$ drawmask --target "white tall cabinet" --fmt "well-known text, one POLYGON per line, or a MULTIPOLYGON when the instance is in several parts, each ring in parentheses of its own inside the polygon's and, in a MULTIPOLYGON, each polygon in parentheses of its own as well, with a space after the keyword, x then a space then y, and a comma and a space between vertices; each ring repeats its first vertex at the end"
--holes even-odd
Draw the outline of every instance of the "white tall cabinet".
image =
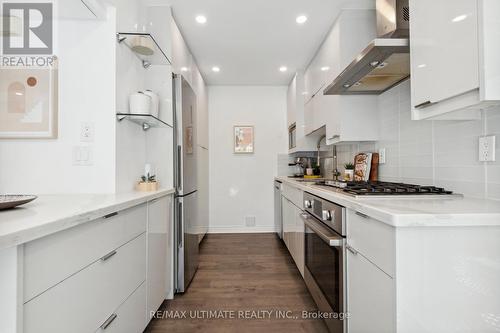
POLYGON ((500 3, 495 0, 448 0, 442 1, 420 0, 410 0, 410 25, 411 77, 411 93, 413 110, 412 115, 415 120, 431 118, 458 119, 475 119, 480 118, 479 110, 500 103, 500 66, 498 62, 500 55, 500 23, 497 18, 500 11, 500 3))

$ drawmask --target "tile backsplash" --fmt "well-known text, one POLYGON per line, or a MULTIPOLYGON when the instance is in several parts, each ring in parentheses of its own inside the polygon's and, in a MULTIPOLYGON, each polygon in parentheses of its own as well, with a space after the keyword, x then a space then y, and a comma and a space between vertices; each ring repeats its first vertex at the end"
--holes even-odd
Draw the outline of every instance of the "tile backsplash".
MULTIPOLYGON (((386 148, 386 164, 380 165, 379 170, 380 179, 384 181, 391 181, 434 185, 441 186, 470 197, 487 198, 500 200, 500 163, 498 157, 496 162, 478 162, 478 141, 480 136, 489 135, 496 135, 500 141, 500 108, 497 107, 482 111, 482 119, 475 121, 411 121, 410 84, 409 79, 379 97, 380 120, 381 139, 374 143, 365 143, 337 146, 338 165, 341 172, 345 163, 353 160, 353 156, 358 152, 367 151, 377 151, 381 148, 386 148)), ((330 153, 325 153, 324 165, 326 174, 330 175, 333 168, 333 161, 330 153)), ((496 153, 499 157, 499 146, 497 142, 496 153)), ((331 152, 329 147, 322 148, 331 152)))

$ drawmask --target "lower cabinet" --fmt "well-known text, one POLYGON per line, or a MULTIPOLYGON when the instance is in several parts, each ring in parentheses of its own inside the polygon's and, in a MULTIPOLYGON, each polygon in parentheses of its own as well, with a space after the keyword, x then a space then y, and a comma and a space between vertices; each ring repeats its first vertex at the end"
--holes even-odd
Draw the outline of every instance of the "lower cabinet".
POLYGON ((171 195, 148 202, 147 246, 147 311, 150 318, 166 298, 172 287, 172 271, 168 254, 173 252, 168 249, 171 226, 171 195))
POLYGON ((300 215, 303 212, 289 200, 285 197, 282 197, 283 225, 283 240, 303 277, 304 273, 304 239, 305 227, 300 215))
POLYGON ((145 329, 153 314, 173 291, 172 196, 165 196, 123 211, 116 212, 91 222, 24 244, 23 292, 26 296, 23 307, 23 333, 48 332, 52 333, 65 332, 78 333, 101 332, 140 333, 145 329))

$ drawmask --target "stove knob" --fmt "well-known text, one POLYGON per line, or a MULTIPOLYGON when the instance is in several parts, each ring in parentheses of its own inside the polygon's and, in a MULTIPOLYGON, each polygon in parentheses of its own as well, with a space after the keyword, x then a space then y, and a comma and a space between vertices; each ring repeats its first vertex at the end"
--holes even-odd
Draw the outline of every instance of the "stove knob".
POLYGON ((322 219, 325 221, 330 221, 332 220, 332 216, 330 211, 326 210, 323 210, 322 213, 322 219))
POLYGON ((304 206, 307 210, 308 207, 309 209, 312 208, 312 201, 310 200, 305 200, 304 202, 304 206))

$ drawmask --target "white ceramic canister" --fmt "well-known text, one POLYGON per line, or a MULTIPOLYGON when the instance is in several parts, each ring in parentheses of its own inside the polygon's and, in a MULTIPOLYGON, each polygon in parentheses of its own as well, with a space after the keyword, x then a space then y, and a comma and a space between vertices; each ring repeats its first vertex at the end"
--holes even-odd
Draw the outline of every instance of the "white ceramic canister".
POLYGON ((138 93, 131 94, 129 97, 129 103, 130 113, 133 114, 151 114, 151 110, 152 98, 144 93, 142 92, 136 92, 138 93))
POLYGON ((151 115, 158 117, 159 115, 159 95, 150 90, 143 91, 145 92, 143 93, 151 98, 151 115))

